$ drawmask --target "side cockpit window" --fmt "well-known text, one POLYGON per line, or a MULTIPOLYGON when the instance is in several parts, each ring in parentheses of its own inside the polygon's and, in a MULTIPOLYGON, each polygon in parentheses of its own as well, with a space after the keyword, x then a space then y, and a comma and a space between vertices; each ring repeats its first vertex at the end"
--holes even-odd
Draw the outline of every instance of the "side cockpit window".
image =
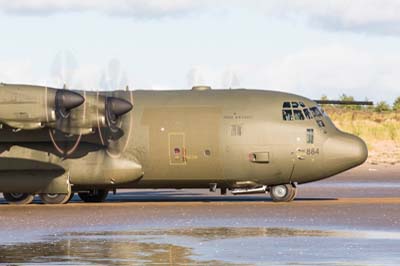
POLYGON ((316 107, 311 107, 310 109, 314 117, 321 117, 323 116, 320 110, 316 107))

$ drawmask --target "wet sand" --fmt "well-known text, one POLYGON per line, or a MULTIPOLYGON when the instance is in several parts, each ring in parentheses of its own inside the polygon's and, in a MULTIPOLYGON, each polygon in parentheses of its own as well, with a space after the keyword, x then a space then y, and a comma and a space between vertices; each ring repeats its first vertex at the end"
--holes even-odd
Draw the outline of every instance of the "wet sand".
POLYGON ((141 265, 145 264, 178 265, 394 265, 400 265, 400 166, 382 166, 367 165, 323 181, 299 186, 299 191, 296 201, 289 203, 272 203, 267 195, 223 196, 203 190, 126 190, 110 196, 106 203, 96 204, 81 203, 76 196, 70 204, 62 206, 44 206, 38 201, 30 206, 9 206, 0 198, 0 265, 16 264, 21 265, 43 264, 52 265, 141 265))

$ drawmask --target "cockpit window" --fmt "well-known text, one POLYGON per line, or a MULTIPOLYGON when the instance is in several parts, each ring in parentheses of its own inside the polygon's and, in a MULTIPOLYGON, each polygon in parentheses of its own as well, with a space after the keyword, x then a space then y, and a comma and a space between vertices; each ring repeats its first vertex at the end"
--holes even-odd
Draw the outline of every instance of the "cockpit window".
POLYGON ((305 120, 305 118, 301 110, 294 110, 293 113, 294 111, 294 116, 295 120, 305 120))
POLYGON ((282 113, 283 111, 282 115, 283 113, 283 120, 288 121, 294 120, 293 119, 293 114, 292 110, 283 110, 282 113))
POLYGON ((308 108, 304 108, 306 109, 303 109, 303 111, 305 115, 306 118, 309 119, 313 119, 313 117, 309 109, 308 108))
POLYGON ((325 125, 323 121, 321 120, 316 120, 319 127, 323 128, 324 126, 325 128, 325 125))
POLYGON ((320 111, 317 107, 311 107, 310 109, 314 117, 322 117, 322 113, 320 111))
POLYGON ((326 116, 325 112, 319 106, 315 106, 308 108, 306 104, 303 102, 289 101, 285 101, 287 102, 283 102, 283 107, 282 112, 283 120, 288 121, 296 121, 311 120, 315 119, 320 127, 325 127, 325 126, 321 120, 322 124, 318 122, 318 118, 323 118, 321 117, 326 116))
POLYGON ((321 106, 319 106, 317 107, 319 111, 320 111, 323 116, 327 116, 327 115, 324 110, 321 106))

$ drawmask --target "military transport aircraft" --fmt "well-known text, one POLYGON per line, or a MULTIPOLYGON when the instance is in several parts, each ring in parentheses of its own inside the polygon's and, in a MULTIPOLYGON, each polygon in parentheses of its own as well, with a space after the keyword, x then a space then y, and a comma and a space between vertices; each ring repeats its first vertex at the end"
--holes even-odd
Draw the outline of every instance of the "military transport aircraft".
POLYGON ((62 204, 68 202, 75 192, 85 202, 103 202, 109 191, 121 188, 208 188, 213 191, 219 189, 223 195, 229 190, 234 194, 269 193, 273 200, 279 202, 293 200, 296 194, 297 185, 326 178, 362 164, 367 158, 367 146, 359 137, 339 131, 316 102, 303 97, 282 92, 244 89, 214 90, 205 86, 198 86, 186 91, 123 91, 101 92, 58 89, 39 86, 0 84, 0 190, 10 204, 29 204, 37 194, 44 204, 62 204))

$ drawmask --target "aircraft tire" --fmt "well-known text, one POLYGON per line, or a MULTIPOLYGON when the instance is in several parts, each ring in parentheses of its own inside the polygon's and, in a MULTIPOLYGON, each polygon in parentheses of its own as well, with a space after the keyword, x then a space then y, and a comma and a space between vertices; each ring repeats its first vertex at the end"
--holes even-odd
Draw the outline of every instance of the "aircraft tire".
POLYGON ((99 190, 87 192, 79 192, 78 195, 82 201, 89 203, 97 203, 104 202, 106 199, 108 195, 109 191, 106 189, 99 189, 99 190))
POLYGON ((70 192, 65 194, 57 193, 45 193, 39 194, 39 196, 44 204, 64 204, 68 202, 71 198, 71 196, 72 192, 70 192))
POLYGON ((10 204, 17 205, 21 205, 30 204, 34 199, 34 195, 27 193, 3 193, 3 196, 6 201, 10 204))
POLYGON ((285 184, 283 185, 278 185, 270 187, 270 195, 273 201, 276 202, 288 202, 293 200, 296 195, 296 188, 291 184, 285 184))

